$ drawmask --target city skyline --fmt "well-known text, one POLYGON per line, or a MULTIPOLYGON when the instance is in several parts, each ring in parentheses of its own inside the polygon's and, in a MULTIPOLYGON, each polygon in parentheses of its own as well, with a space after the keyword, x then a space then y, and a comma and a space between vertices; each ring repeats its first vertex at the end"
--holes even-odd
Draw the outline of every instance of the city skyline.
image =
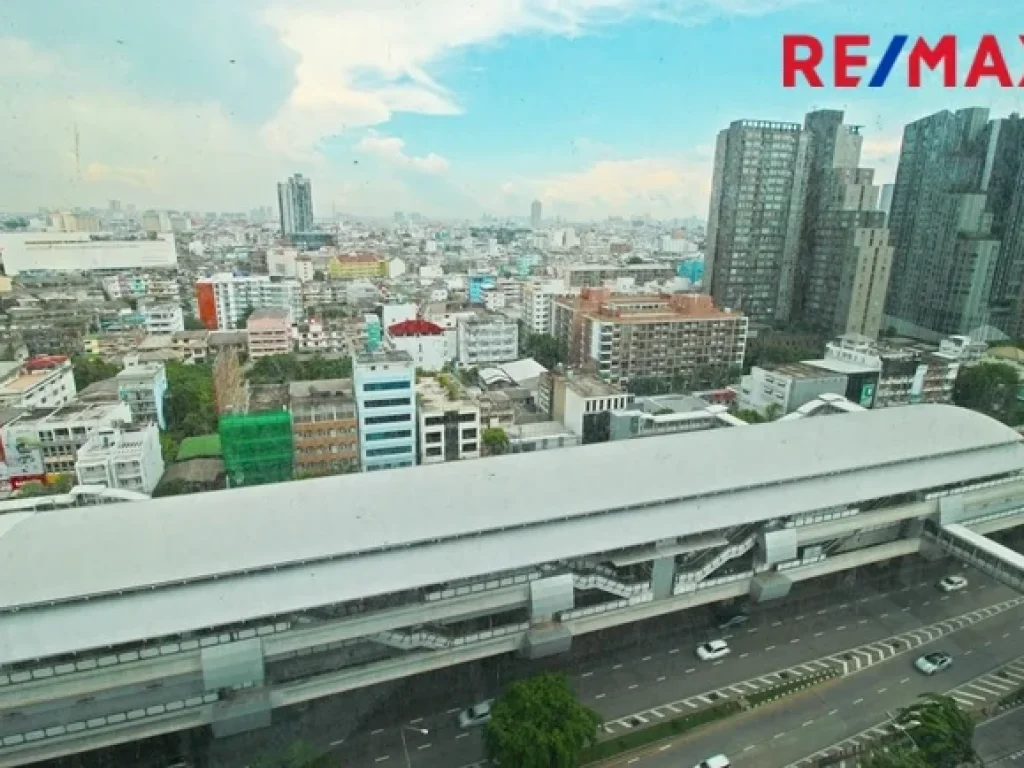
MULTIPOLYGON (((781 36, 789 31, 828 35, 853 30, 884 40, 896 29, 932 36, 956 31, 966 56, 981 33, 1014 26, 1014 4, 997 1, 980 10, 934 9, 927 16, 872 0, 851 5, 804 0, 683 1, 573 0, 478 3, 468 10, 460 3, 438 1, 418 10, 399 2, 350 2, 218 3, 214 9, 188 0, 171 8, 120 9, 103 2, 88 10, 60 1, 46 18, 21 5, 0 10, 0 94, 9 105, 0 127, 8 141, 0 151, 0 166, 9 182, 0 193, 0 210, 34 210, 38 205, 98 207, 110 198, 136 200, 140 207, 241 211, 272 204, 276 181, 298 172, 317 184, 316 212, 382 216, 398 209, 445 217, 473 218, 483 213, 524 217, 533 199, 543 201, 545 217, 578 220, 647 213, 657 218, 707 216, 715 133, 734 119, 795 120, 812 109, 843 108, 850 123, 864 126, 863 165, 875 168, 879 185, 893 181, 903 125, 939 110, 978 105, 1000 118, 1021 107, 1019 89, 905 89, 895 76, 884 90, 782 89, 780 71, 781 36)), ((1006 49, 1012 71, 1023 69, 1019 48, 1006 49)))

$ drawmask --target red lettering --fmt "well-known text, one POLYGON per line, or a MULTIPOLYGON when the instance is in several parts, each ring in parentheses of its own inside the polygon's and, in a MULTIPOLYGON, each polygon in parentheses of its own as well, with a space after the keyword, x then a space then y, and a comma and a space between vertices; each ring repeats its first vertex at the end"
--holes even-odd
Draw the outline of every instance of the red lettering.
POLYGON ((968 88, 976 88, 982 78, 996 78, 1002 87, 1013 87, 1013 81, 995 35, 987 34, 982 36, 974 59, 964 84, 968 88))
POLYGON ((834 86, 840 88, 852 88, 858 86, 861 81, 861 76, 849 73, 851 68, 862 68, 867 66, 867 55, 851 53, 851 48, 857 47, 866 48, 870 43, 870 37, 866 35, 836 35, 834 41, 835 45, 834 72, 834 86))
POLYGON ((811 87, 820 88, 825 86, 817 71, 817 67, 821 64, 824 54, 823 44, 816 38, 809 35, 783 35, 783 85, 787 88, 795 87, 798 73, 802 75, 811 87), (800 58, 800 53, 807 53, 806 57, 800 58))
POLYGON ((943 85, 948 88, 956 87, 957 41, 955 35, 945 35, 931 48, 924 38, 919 38, 915 43, 909 54, 908 61, 910 87, 921 87, 922 75, 922 66, 934 71, 941 65, 943 69, 943 85))

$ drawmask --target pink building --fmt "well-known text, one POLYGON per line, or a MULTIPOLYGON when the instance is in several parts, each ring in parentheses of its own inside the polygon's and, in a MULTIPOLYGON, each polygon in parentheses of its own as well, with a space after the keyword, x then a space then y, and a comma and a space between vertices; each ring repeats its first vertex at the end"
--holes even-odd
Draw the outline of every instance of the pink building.
POLYGON ((263 308, 255 311, 250 315, 246 323, 249 358, 255 360, 265 356, 290 353, 292 349, 291 326, 288 310, 281 308, 263 308))

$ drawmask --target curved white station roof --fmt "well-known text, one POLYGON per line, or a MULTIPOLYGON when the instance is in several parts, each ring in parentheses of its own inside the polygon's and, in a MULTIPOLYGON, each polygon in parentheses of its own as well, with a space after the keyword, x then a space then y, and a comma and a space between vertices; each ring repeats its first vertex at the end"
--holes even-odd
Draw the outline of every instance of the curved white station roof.
POLYGON ((0 531, 0 663, 15 660, 32 648, 31 658, 69 650, 68 643, 87 648, 235 622, 611 550, 1024 469, 1024 448, 1019 433, 983 415, 949 406, 920 405, 758 426, 651 438, 382 472, 309 480, 228 491, 24 515, 0 531), (39 608, 4 614, 6 608, 39 608))

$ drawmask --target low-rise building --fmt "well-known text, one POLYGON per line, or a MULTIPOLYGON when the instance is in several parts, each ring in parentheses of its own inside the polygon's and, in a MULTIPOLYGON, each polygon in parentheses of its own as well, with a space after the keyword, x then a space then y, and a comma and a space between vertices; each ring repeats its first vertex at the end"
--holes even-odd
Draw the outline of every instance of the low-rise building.
POLYGON ((184 330, 172 334, 172 348, 177 359, 184 363, 205 363, 209 357, 209 340, 210 332, 206 330, 184 330))
POLYGON ((421 464, 429 464, 480 457, 480 409, 478 405, 462 398, 457 384, 449 379, 439 381, 431 377, 423 377, 417 385, 419 428, 419 455, 421 464))
POLYGON ((514 402, 506 392, 500 391, 483 392, 477 399, 477 404, 480 410, 480 417, 481 429, 496 428, 503 429, 507 433, 509 429, 515 425, 515 407, 514 402))
POLYGON ((68 356, 37 356, 29 359, 23 363, 11 362, 0 362, 0 408, 53 408, 66 404, 75 398, 76 390, 72 366, 68 356))
POLYGON ((622 410, 613 411, 610 416, 610 440, 616 440, 637 438, 738 426, 746 426, 745 422, 730 414, 727 406, 710 404, 695 396, 679 395, 660 396, 636 398, 632 406, 622 410))
POLYGON ((519 336, 517 323, 509 318, 501 315, 478 312, 470 316, 460 318, 457 327, 457 359, 462 366, 477 367, 490 363, 499 363, 514 360, 518 357, 519 336))
POLYGON ((552 420, 560 422, 573 433, 579 435, 583 444, 609 441, 611 412, 629 407, 633 401, 633 395, 590 374, 582 374, 571 371, 565 374, 550 372, 541 375, 538 391, 538 406, 543 413, 549 414, 552 420))
POLYGON ((210 331, 207 339, 208 347, 208 360, 213 362, 220 353, 231 351, 241 355, 247 352, 247 331, 243 330, 210 331))
POLYGON ((332 279, 347 280, 365 278, 387 278, 387 261, 378 255, 370 254, 354 254, 352 255, 340 255, 330 260, 327 265, 328 276, 332 279))
POLYGON ((104 485, 110 488, 151 494, 164 472, 164 467, 158 431, 154 424, 132 430, 102 429, 94 432, 78 451, 75 473, 79 483, 83 485, 104 485))
POLYGON ((355 399, 351 379, 291 382, 289 392, 296 474, 319 476, 359 471, 359 441, 355 399))
POLYGON ((514 425, 506 430, 506 434, 509 440, 509 453, 522 453, 559 448, 580 446, 581 442, 581 437, 567 428, 562 423, 555 421, 545 421, 533 423, 514 425))
POLYGON ((388 347, 407 352, 412 358, 417 368, 432 372, 441 371, 447 361, 447 342, 443 328, 436 324, 425 320, 413 319, 396 323, 388 327, 385 340, 388 347))
POLYGON ((145 333, 140 329, 134 329, 123 331, 109 331, 91 335, 83 338, 83 352, 88 356, 95 356, 109 362, 120 363, 126 355, 134 353, 145 337, 145 333))
POLYGON ((786 415, 827 393, 845 396, 848 383, 846 374, 804 363, 793 363, 771 367, 753 366, 749 375, 742 378, 738 405, 741 410, 754 410, 766 416, 770 410, 775 410, 778 416, 786 415))
POLYGON ((168 303, 160 304, 140 303, 138 310, 142 316, 146 333, 150 335, 169 335, 184 330, 184 319, 181 305, 168 303))
POLYGON ((345 334, 341 327, 326 324, 314 318, 298 324, 293 328, 293 341, 298 352, 308 352, 326 354, 342 354, 348 351, 345 334))
POLYGON ((132 424, 141 425, 156 424, 161 430, 166 428, 164 409, 164 401, 167 390, 167 379, 164 365, 158 362, 144 363, 136 356, 125 357, 123 370, 116 375, 119 398, 128 405, 132 415, 132 424))
POLYGON ((289 353, 292 349, 290 317, 288 311, 282 308, 265 308, 254 311, 248 318, 246 324, 246 328, 248 336, 248 352, 250 360, 257 360, 263 357, 289 353))
POLYGON ((5 424, 5 433, 14 439, 16 444, 38 446, 42 460, 44 472, 48 474, 73 472, 78 451, 93 433, 102 429, 119 429, 131 423, 131 412, 127 405, 122 402, 88 404, 73 402, 55 409, 25 411, 18 417, 5 424))

